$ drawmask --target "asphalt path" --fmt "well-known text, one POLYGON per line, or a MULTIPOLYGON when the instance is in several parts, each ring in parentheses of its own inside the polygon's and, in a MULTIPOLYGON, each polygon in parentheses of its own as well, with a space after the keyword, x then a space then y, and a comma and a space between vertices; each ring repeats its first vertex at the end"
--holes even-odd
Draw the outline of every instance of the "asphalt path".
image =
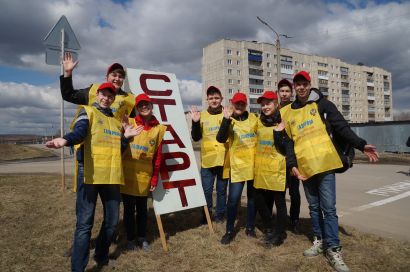
MULTIPOLYGON (((409 166, 396 165, 366 164, 356 164, 352 169, 342 174, 337 174, 336 180, 337 190, 337 212, 339 216, 339 223, 346 225, 351 226, 363 231, 379 235, 385 237, 400 240, 410 241, 410 185, 409 166)), ((0 174, 39 173, 60 173, 61 169, 60 159, 54 159, 46 161, 31 161, 4 163, 0 163, 0 174)), ((309 218, 307 203, 304 194, 302 184, 300 188, 302 198, 301 217, 309 218)), ((72 175, 73 171, 73 158, 65 158, 65 166, 66 174, 72 175)), ((199 152, 194 152, 199 163, 199 152)), ((288 204, 289 206, 289 196, 287 195, 288 204)))

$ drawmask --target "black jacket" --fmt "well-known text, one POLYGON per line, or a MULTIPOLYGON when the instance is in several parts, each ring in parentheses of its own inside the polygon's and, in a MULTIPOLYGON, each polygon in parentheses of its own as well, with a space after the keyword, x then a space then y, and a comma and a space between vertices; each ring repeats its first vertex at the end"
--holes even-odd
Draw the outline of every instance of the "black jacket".
MULTIPOLYGON (((230 131, 230 127, 232 120, 233 119, 228 119, 224 117, 223 117, 220 128, 217 134, 216 139, 219 143, 224 143, 228 140, 230 131)), ((232 114, 232 118, 239 121, 243 121, 248 119, 249 114, 246 110, 244 113, 239 116, 233 116, 232 114)))
MULTIPOLYGON (((318 89, 312 88, 309 96, 307 104, 313 103, 317 103, 319 113, 326 126, 327 131, 330 135, 333 133, 337 134, 343 141, 350 144, 355 148, 363 152, 365 144, 367 144, 365 140, 361 138, 356 135, 342 115, 334 104, 323 96, 323 95, 318 89)), ((294 151, 294 143, 289 137, 285 137, 286 139, 286 148, 287 164, 288 168, 297 167, 297 162, 296 157, 294 151)), ((302 104, 296 97, 296 100, 291 104, 291 108, 294 109, 303 108, 306 104, 302 104)), ((332 137, 332 141, 334 140, 332 137)))

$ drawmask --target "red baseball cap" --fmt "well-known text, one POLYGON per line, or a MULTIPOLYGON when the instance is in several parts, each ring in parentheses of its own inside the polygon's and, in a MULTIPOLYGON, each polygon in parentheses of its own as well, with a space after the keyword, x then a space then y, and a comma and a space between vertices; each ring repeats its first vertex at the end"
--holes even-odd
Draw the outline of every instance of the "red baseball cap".
POLYGON ((261 96, 257 99, 257 103, 260 104, 262 99, 264 98, 270 100, 278 100, 278 96, 277 96, 276 92, 272 91, 265 91, 262 96, 261 96))
POLYGON ((246 104, 247 104, 247 98, 246 94, 240 92, 236 92, 238 93, 235 93, 231 100, 231 102, 235 104, 235 103, 242 102, 246 104))
POLYGON ((311 78, 308 72, 304 71, 302 71, 298 72, 298 73, 294 75, 293 80, 294 83, 296 79, 299 78, 303 78, 308 81, 310 82, 311 80, 311 78))
POLYGON ((145 101, 151 103, 152 103, 152 102, 149 96, 144 93, 140 94, 135 98, 135 105, 137 106, 141 101, 145 101))
POLYGON ((107 82, 102 84, 98 87, 97 92, 99 92, 101 90, 108 90, 115 94, 117 94, 117 90, 115 86, 111 83, 109 82, 107 82))
POLYGON ((111 64, 108 68, 107 73, 107 75, 111 73, 112 71, 117 70, 119 69, 124 71, 125 72, 124 68, 121 64, 117 63, 115 63, 111 64))

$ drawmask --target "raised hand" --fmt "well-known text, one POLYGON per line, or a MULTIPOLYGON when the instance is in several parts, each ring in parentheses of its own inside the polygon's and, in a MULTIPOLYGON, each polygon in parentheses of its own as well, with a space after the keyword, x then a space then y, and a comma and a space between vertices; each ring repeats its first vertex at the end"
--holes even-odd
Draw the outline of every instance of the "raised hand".
POLYGON ((295 177, 301 181, 304 181, 308 179, 302 175, 299 171, 298 168, 294 167, 292 169, 292 173, 295 177))
POLYGON ((153 192, 156 188, 156 186, 155 185, 151 185, 150 188, 150 192, 153 192))
POLYGON ((62 61, 64 69, 64 76, 67 77, 71 76, 72 74, 72 72, 77 65, 78 64, 78 60, 74 62, 73 58, 70 52, 65 52, 64 57, 62 61))
POLYGON ((45 146, 49 148, 52 148, 57 149, 62 147, 66 145, 68 141, 63 138, 56 138, 50 141, 46 142, 45 146))
POLYGON ((128 139, 129 138, 140 135, 144 128, 145 127, 141 125, 136 127, 130 126, 126 127, 124 133, 124 137, 128 139))
POLYGON ((196 106, 191 106, 190 110, 190 114, 189 112, 191 118, 193 122, 198 122, 200 119, 200 113, 197 108, 196 106))
POLYGON ((230 119, 233 113, 233 111, 231 107, 227 106, 228 107, 224 107, 223 110, 223 114, 226 119, 230 119))
POLYGON ((133 125, 129 124, 129 121, 128 116, 124 115, 121 120, 121 124, 123 128, 124 132, 127 128, 128 127, 132 126, 133 125))
POLYGON ((376 151, 376 147, 373 145, 368 144, 370 145, 365 145, 363 153, 369 158, 369 161, 373 163, 378 161, 379 157, 379 155, 376 151))

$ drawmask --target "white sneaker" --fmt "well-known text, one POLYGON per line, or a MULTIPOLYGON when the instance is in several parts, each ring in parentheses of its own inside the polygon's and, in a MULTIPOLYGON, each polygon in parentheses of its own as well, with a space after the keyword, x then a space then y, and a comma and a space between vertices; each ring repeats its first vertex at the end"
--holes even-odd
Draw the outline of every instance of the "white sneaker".
POLYGON ((327 249, 325 255, 328 260, 333 268, 337 271, 340 272, 349 272, 350 270, 344 262, 342 256, 342 250, 341 246, 336 246, 338 247, 335 247, 327 249))
POLYGON ((151 251, 151 247, 148 242, 145 238, 138 238, 137 240, 138 246, 142 248, 143 250, 147 252, 150 251, 151 251))
POLYGON ((308 249, 304 251, 303 255, 307 257, 310 257, 317 256, 323 252, 323 244, 322 240, 320 240, 315 236, 314 238, 313 245, 308 249))

